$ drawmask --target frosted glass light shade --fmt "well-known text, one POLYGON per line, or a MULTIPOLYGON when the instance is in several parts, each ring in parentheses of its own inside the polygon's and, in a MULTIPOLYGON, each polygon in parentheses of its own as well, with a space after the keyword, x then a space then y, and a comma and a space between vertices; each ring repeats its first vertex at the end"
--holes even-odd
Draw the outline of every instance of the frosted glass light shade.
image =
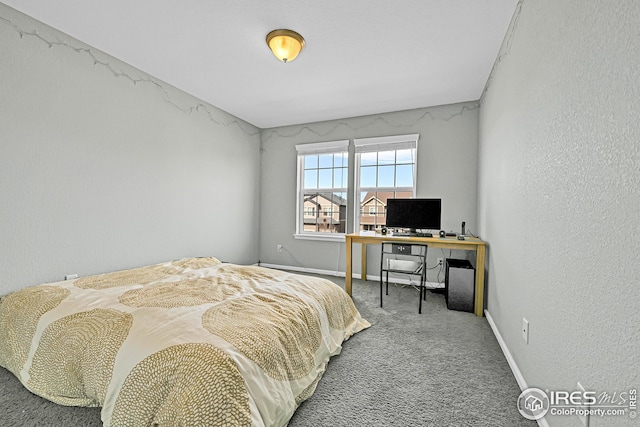
POLYGON ((295 31, 283 29, 271 31, 266 37, 266 41, 276 58, 285 63, 293 61, 298 55, 305 45, 305 41, 303 37, 295 31))

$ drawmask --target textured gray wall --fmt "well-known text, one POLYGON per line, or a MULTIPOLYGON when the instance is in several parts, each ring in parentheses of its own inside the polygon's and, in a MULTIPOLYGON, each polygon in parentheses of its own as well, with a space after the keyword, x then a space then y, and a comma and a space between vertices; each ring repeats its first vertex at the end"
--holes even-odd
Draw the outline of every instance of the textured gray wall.
POLYGON ((137 266, 188 256, 212 255, 235 262, 254 263, 259 258, 257 249, 260 152, 260 134, 258 129, 55 30, 0 3, 0 294, 32 284, 61 280, 69 273, 84 275, 137 266))
MULTIPOLYGON (((417 197, 442 197, 442 227, 447 230, 459 231, 461 221, 466 221, 468 228, 476 232, 477 150, 478 103, 473 102, 338 120, 262 130, 263 156, 262 160, 260 261, 266 263, 341 272, 345 272, 345 243, 340 243, 294 239, 296 203, 296 144, 349 139, 353 153, 353 138, 360 138, 419 133, 420 137, 418 145, 417 197), (276 252, 276 244, 283 244, 284 250, 280 253, 276 252)), ((373 249, 369 258, 368 270, 374 275, 379 275, 379 263, 373 249)), ((360 272, 359 248, 354 248, 354 271, 360 272)), ((435 264, 435 258, 442 255, 439 250, 430 252, 429 265, 435 264)), ((349 217, 349 230, 353 226, 353 218, 349 217)), ((349 194, 349 203, 353 203, 353 195, 349 194)), ((354 159, 352 154, 350 161, 352 167, 354 159)))
MULTIPOLYGON (((627 392, 640 386, 640 233, 637 228, 640 210, 640 41, 640 5, 639 1, 525 0, 517 10, 480 104, 478 215, 481 235, 490 243, 489 260, 488 309, 529 386, 553 390, 576 390, 576 382, 599 393, 627 392), (528 346, 521 337, 522 316, 530 322, 530 340, 528 346)), ((591 418, 591 426, 638 425, 629 418, 591 418)), ((579 426, 577 417, 546 416, 551 426, 579 426)))

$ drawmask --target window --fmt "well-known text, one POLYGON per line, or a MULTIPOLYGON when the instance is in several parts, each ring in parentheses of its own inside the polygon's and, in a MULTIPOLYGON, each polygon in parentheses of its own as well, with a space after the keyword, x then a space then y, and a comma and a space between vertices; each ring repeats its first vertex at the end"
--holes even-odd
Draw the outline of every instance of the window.
POLYGON ((355 166, 356 170, 356 200, 359 205, 359 211, 356 216, 356 230, 372 230, 385 224, 386 218, 386 201, 390 198, 411 198, 415 197, 416 177, 416 159, 418 134, 397 136, 360 139, 354 140, 356 156, 355 166))
POLYGON ((296 237, 305 236, 311 238, 342 238, 346 230, 347 190, 348 182, 348 140, 319 143, 303 144, 295 146, 298 153, 298 185, 296 237))

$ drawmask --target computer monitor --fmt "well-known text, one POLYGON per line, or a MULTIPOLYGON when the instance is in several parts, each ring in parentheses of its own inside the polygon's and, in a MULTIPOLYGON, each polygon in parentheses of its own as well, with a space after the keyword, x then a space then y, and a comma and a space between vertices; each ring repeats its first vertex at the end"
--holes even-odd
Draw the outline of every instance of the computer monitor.
POLYGON ((422 199, 418 198, 410 199, 403 199, 398 198, 387 200, 386 218, 386 227, 391 228, 399 228, 410 229, 410 233, 414 233, 418 230, 439 230, 441 227, 441 199, 422 199))

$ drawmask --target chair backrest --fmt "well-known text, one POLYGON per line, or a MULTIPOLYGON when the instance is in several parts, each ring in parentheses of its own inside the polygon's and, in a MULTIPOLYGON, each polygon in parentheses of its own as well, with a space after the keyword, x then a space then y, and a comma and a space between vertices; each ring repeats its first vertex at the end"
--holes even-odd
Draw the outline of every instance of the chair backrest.
POLYGON ((425 271, 427 250, 428 246, 426 244, 394 242, 382 242, 381 267, 381 271, 387 271, 403 272, 409 274, 419 274, 425 271))

